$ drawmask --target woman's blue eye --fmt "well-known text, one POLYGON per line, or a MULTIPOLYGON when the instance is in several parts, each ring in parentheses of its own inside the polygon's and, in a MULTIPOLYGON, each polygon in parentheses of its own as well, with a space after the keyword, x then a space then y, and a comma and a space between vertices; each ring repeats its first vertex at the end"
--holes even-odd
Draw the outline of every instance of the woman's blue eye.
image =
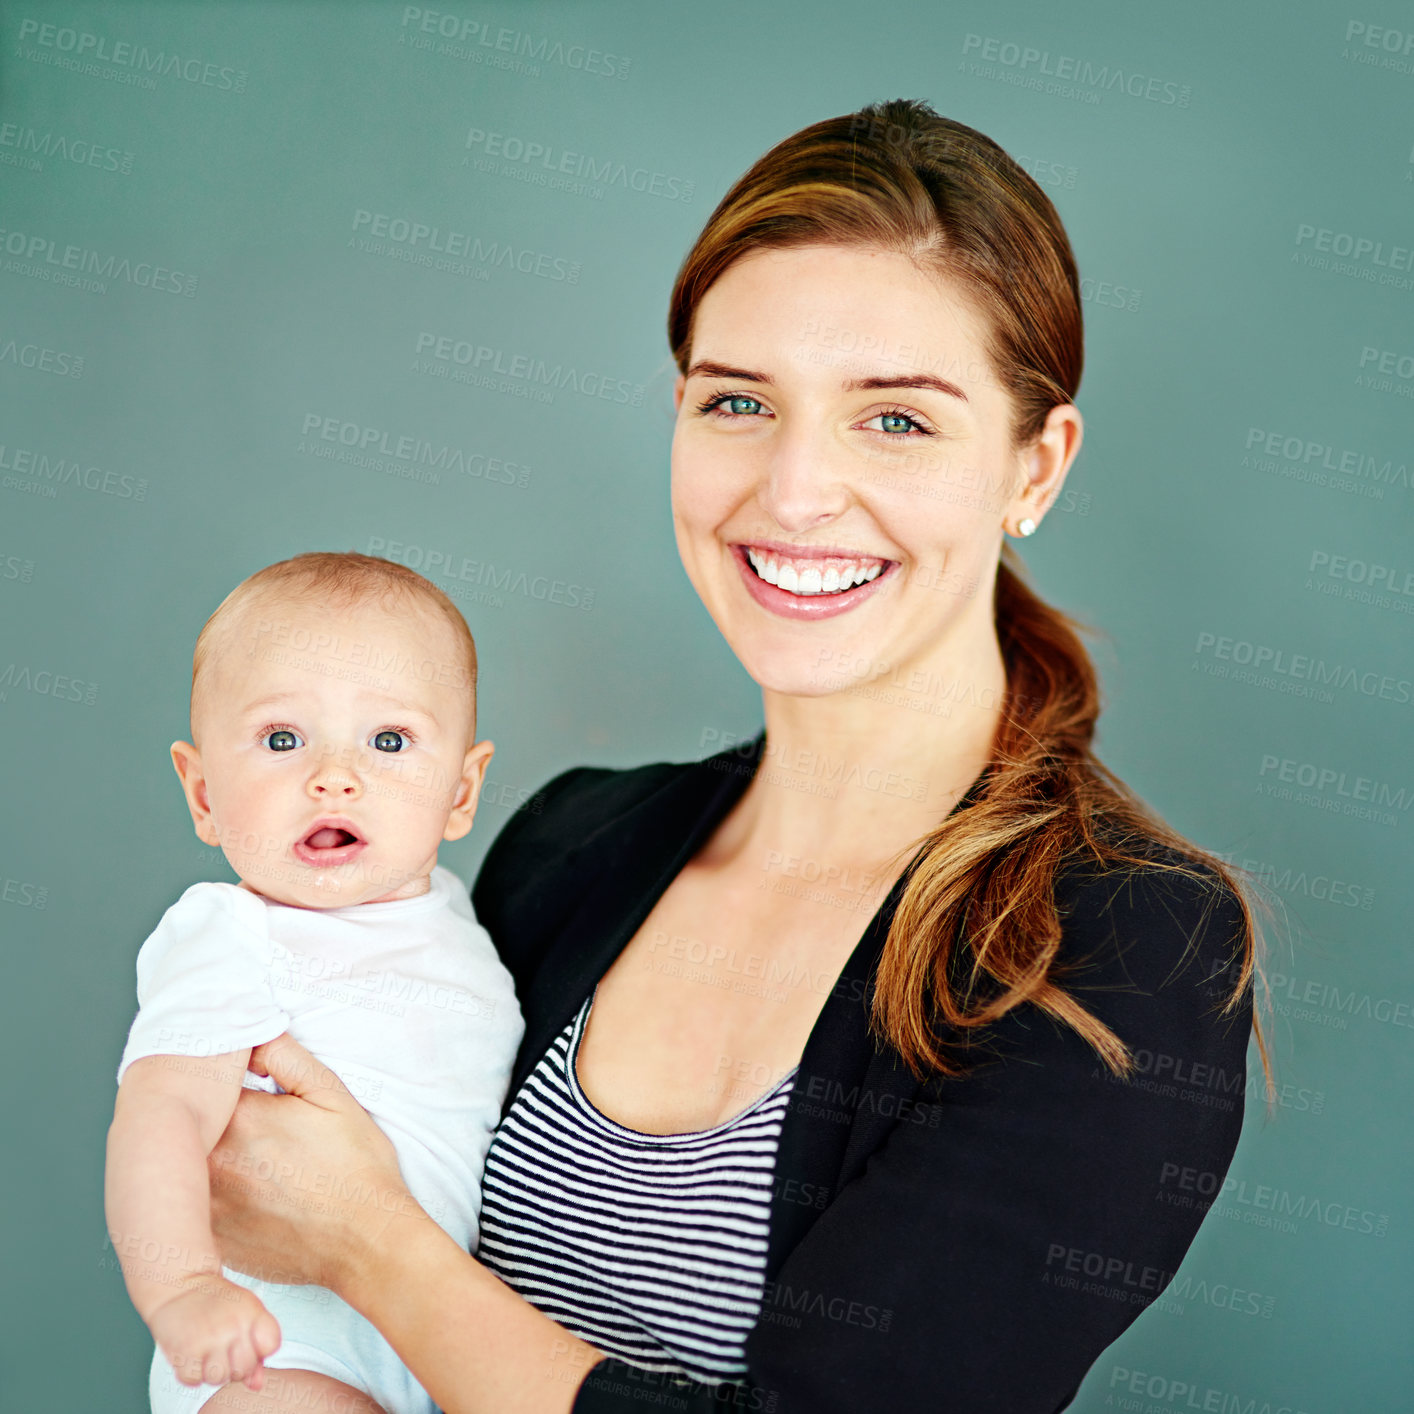
POLYGON ((303 744, 297 734, 288 729, 276 729, 268 734, 265 739, 265 744, 271 751, 280 752, 290 751, 303 744))
POLYGON ((384 730, 376 734, 372 740, 373 747, 380 752, 395 753, 401 751, 406 743, 406 739, 401 732, 390 730, 384 730))
POLYGON ((710 396, 696 406, 700 415, 717 415, 724 418, 749 417, 764 413, 765 409, 761 401, 752 396, 743 394, 719 394, 710 396))
POLYGON ((913 419, 905 415, 897 413, 885 413, 880 415, 881 430, 890 434, 904 433, 917 426, 913 419))

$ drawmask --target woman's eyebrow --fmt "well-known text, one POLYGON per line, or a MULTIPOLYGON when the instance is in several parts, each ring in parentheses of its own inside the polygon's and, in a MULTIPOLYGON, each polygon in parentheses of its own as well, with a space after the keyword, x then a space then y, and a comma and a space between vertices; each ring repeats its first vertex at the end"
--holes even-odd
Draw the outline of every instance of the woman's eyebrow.
MULTIPOLYGON (((969 403, 966 393, 952 382, 930 374, 919 373, 867 377, 848 381, 843 385, 845 391, 876 390, 899 388, 929 389, 969 403)), ((689 378, 699 375, 770 385, 773 381, 765 373, 706 360, 691 364, 685 376, 689 378)))
POLYGON ((697 375, 701 375, 767 384, 772 381, 768 376, 762 373, 710 361, 700 361, 690 366, 685 376, 689 378, 697 375))
POLYGON ((871 390, 894 388, 909 388, 928 389, 969 402, 966 394, 955 384, 930 374, 917 373, 882 377, 870 377, 849 381, 844 386, 846 391, 871 390))

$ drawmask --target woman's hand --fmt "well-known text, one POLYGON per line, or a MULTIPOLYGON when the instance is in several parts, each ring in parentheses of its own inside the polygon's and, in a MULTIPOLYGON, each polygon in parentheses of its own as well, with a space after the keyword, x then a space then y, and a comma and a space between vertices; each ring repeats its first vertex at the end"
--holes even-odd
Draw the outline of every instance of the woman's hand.
POLYGON ((275 1283, 320 1285, 337 1292, 398 1213, 422 1213, 405 1187, 392 1144, 331 1069, 321 1063, 286 1033, 254 1049, 249 1069, 270 1076, 288 1093, 281 1095, 243 1089, 229 1125, 208 1159, 213 1230, 225 1265, 275 1283))

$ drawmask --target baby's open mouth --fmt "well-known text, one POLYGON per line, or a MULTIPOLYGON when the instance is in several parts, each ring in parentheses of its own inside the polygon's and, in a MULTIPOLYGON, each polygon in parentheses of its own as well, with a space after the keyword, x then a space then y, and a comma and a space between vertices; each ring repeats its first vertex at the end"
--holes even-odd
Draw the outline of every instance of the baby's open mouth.
POLYGON ((318 867, 331 867, 345 864, 362 851, 368 841, 347 820, 325 819, 318 822, 294 845, 293 852, 301 862, 318 867))

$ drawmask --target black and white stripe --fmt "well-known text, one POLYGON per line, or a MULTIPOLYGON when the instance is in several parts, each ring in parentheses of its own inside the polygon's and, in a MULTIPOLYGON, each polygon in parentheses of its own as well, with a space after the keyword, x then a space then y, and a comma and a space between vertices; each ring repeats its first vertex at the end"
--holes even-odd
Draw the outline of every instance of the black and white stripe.
POLYGON ((744 1343, 762 1304, 773 1174, 779 1138, 796 1072, 792 1071, 768 1093, 719 1127, 687 1134, 652 1135, 625 1128, 596 1110, 578 1086, 574 1063, 592 1002, 592 996, 548 1050, 522 1087, 494 1137, 484 1173, 479 1260, 546 1314, 599 1349, 645 1368, 711 1381, 739 1378, 745 1372, 744 1343))

